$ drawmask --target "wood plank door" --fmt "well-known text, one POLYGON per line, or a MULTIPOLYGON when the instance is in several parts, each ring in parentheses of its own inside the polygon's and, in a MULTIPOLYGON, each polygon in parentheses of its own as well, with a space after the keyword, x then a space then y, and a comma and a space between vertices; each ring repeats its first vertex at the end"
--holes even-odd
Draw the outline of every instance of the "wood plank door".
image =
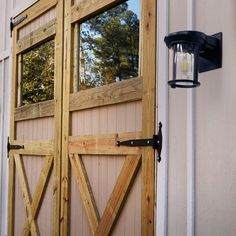
POLYGON ((151 0, 76 0, 65 2, 65 33, 64 48, 65 52, 64 69, 63 98, 62 180, 61 191, 61 212, 60 223, 61 235, 130 235, 154 235, 155 181, 155 164, 154 151, 152 147, 117 147, 117 141, 140 138, 149 138, 153 136, 155 128, 155 84, 156 62, 155 58, 156 50, 156 0, 151 0))
POLYGON ((24 20, 14 28, 12 36, 13 38, 13 52, 12 59, 13 67, 12 71, 11 118, 10 143, 16 145, 23 145, 25 149, 11 150, 9 157, 10 168, 9 181, 8 218, 8 235, 59 235, 60 186, 61 127, 62 83, 62 77, 63 33, 63 1, 59 0, 40 0, 18 16, 13 21, 24 20))

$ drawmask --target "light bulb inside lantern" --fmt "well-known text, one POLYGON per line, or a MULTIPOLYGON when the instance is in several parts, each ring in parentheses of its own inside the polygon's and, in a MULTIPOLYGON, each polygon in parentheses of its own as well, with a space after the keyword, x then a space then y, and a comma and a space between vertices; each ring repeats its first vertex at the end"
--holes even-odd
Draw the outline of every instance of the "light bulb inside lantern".
POLYGON ((193 80, 194 78, 194 55, 193 51, 189 50, 187 50, 188 48, 183 44, 177 44, 175 47, 173 61, 174 66, 173 67, 173 79, 179 81, 179 84, 186 85, 187 81, 185 83, 185 80, 193 80))

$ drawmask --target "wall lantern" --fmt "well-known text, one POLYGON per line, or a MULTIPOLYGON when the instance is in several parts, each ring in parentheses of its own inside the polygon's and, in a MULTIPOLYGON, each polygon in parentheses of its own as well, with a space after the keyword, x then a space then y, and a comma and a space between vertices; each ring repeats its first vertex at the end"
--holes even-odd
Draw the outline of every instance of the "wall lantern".
POLYGON ((195 31, 180 31, 178 32, 170 33, 164 40, 168 48, 173 50, 173 80, 171 80, 167 83, 173 88, 179 87, 182 88, 191 88, 199 86, 201 84, 198 80, 198 73, 204 72, 216 69, 222 67, 222 33, 218 33, 211 36, 209 36, 201 32, 195 31))

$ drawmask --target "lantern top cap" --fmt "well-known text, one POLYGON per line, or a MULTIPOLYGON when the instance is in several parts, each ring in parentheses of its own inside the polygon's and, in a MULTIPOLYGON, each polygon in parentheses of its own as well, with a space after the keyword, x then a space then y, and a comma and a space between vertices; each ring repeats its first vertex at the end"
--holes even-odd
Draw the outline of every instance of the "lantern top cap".
POLYGON ((208 36, 205 34, 201 32, 197 31, 177 31, 179 32, 174 32, 165 37, 164 40, 168 48, 170 48, 174 45, 179 44, 190 43, 199 45, 200 47, 204 45, 206 43, 207 39, 208 36))

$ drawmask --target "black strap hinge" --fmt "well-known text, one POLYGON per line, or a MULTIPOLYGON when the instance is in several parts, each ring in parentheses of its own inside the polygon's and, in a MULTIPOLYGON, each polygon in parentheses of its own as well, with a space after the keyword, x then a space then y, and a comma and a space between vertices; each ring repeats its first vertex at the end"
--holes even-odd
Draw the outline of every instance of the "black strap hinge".
POLYGON ((14 149, 15 150, 20 149, 24 149, 24 145, 14 145, 10 144, 9 140, 9 136, 8 138, 7 147, 8 156, 9 158, 9 154, 10 150, 14 149))
POLYGON ((22 17, 13 22, 13 20, 11 17, 10 22, 10 29, 11 35, 12 37, 12 32, 14 28, 15 27, 25 20, 27 17, 27 15, 26 15, 22 17))
POLYGON ((117 146, 126 146, 133 147, 148 146, 152 146, 153 148, 153 149, 157 150, 158 156, 158 160, 160 163, 161 159, 162 141, 162 124, 160 121, 159 126, 159 130, 157 135, 153 135, 153 138, 151 139, 137 139, 122 141, 117 141, 117 146))

